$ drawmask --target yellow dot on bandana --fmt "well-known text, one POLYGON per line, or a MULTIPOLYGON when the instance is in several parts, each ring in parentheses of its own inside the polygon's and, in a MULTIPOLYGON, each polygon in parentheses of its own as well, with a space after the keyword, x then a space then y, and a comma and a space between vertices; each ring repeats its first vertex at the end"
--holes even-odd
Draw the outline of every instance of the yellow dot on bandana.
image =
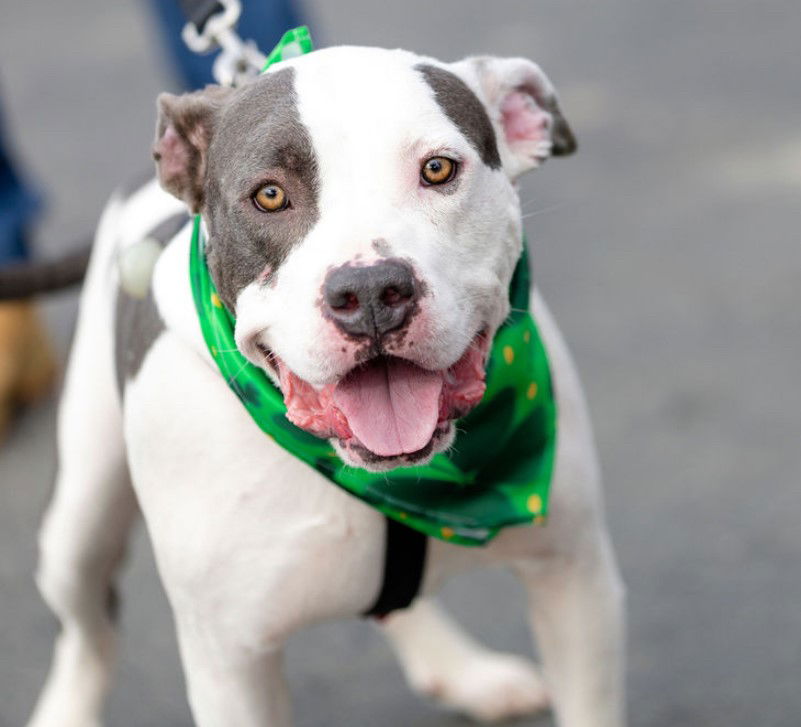
POLYGON ((507 345, 503 349, 503 357, 507 364, 511 364, 514 360, 514 351, 512 347, 507 345))
POLYGON ((441 530, 441 534, 443 538, 449 539, 453 537, 455 533, 453 529, 449 527, 443 527, 441 530))
POLYGON ((400 512, 399 514, 399 518, 402 520, 406 520, 408 517, 407 513, 403 512, 400 512))
POLYGON ((527 501, 527 507, 530 512, 537 515, 541 512, 542 508, 542 499, 540 495, 536 494, 532 494, 527 501))
POLYGON ((523 339, 525 343, 529 343, 531 339, 531 332, 527 330, 528 331, 525 331, 523 335, 523 339))
POLYGON ((538 387, 537 383, 532 381, 529 386, 527 390, 527 398, 532 401, 537 395, 538 391, 538 387))
POLYGON ((211 296, 211 301, 212 305, 218 308, 222 308, 222 303, 217 293, 212 293, 211 296))
POLYGON ((211 353, 213 357, 216 357, 218 355, 218 351, 216 347, 217 346, 212 345, 210 348, 211 353))

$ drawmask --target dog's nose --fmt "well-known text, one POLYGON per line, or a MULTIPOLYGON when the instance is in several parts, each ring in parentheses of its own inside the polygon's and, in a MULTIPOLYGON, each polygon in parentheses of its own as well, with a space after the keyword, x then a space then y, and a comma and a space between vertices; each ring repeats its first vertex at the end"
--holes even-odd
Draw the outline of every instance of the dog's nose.
POLYGON ((417 297, 417 288, 411 266, 402 260, 388 259, 369 266, 344 265, 329 271, 323 285, 323 294, 325 306, 337 326, 347 334, 375 338, 400 327, 407 321, 417 297))

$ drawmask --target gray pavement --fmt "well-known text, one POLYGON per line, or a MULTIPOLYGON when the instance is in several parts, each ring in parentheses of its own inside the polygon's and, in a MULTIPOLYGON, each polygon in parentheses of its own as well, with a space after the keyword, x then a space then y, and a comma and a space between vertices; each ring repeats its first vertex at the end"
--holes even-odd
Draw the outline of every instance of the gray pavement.
MULTIPOLYGON (((523 185, 536 274, 578 360, 593 411, 607 485, 609 519, 630 593, 630 708, 633 726, 794 727, 801 723, 801 569, 799 314, 801 267, 801 54, 798 50, 801 7, 796 0, 675 3, 669 0, 594 3, 454 0, 383 3, 311 2, 317 34, 327 42, 401 46, 450 59, 478 52, 531 56, 540 62, 555 81, 582 147, 575 159, 552 162, 523 185)), ((91 228, 112 186, 147 164, 156 93, 172 85, 140 5, 87 0, 71 3, 4 3, 0 17, 0 79, 7 114, 23 160, 49 193, 50 211, 40 230, 42 256, 91 228)), ((55 468, 53 403, 27 413, 0 454, 0 727, 21 726, 42 683, 56 626, 33 588, 35 532, 55 468)), ((298 725, 460 725, 410 695, 386 646, 368 625, 353 622, 316 627, 291 641, 288 662, 298 725)), ((170 617, 145 537, 139 532, 122 583, 124 640, 119 675, 108 710, 111 727, 189 726, 170 617)), ((508 575, 489 573, 459 579, 446 588, 445 600, 468 627, 496 647, 529 652, 521 591, 508 575)), ((47 317, 63 353, 75 315, 75 294, 61 294, 43 302, 47 317)))

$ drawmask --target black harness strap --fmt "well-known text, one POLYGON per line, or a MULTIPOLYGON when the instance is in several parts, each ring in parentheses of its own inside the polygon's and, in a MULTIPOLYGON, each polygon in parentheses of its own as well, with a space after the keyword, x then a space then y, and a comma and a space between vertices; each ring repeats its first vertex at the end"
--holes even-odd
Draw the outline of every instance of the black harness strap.
POLYGON ((383 582, 375 603, 363 615, 381 618, 395 610, 406 608, 412 603, 419 591, 423 575, 426 557, 428 538, 422 533, 387 517, 383 582))

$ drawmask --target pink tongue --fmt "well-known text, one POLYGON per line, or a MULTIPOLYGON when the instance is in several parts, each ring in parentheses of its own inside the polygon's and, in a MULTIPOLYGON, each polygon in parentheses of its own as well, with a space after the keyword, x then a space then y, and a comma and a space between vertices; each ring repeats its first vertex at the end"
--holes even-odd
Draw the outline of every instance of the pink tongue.
POLYGON ((439 399, 443 384, 442 373, 428 371, 402 359, 392 358, 378 358, 348 374, 336 387, 333 394, 334 402, 347 419, 353 433, 368 450, 379 456, 395 456, 418 451, 427 445, 436 428, 439 412, 439 399))

